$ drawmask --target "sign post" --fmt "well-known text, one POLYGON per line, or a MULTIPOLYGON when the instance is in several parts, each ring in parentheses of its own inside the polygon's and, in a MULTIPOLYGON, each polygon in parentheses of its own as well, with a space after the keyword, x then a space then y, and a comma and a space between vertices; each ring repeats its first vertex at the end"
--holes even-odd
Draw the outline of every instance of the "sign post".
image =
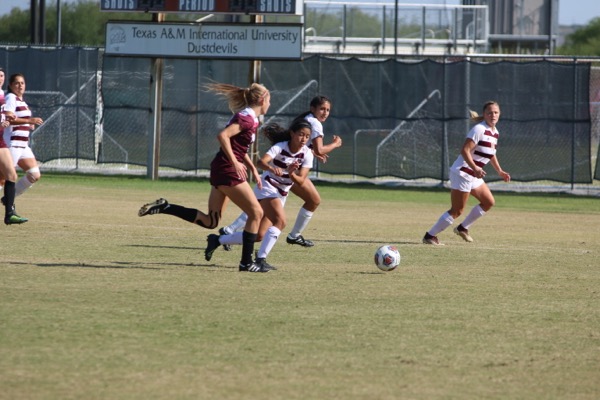
MULTIPOLYGON (((162 109, 163 71, 164 58, 251 59, 249 83, 260 83, 261 63, 262 59, 276 59, 299 60, 302 54, 302 24, 263 24, 263 14, 281 14, 301 16, 303 11, 303 0, 100 0, 101 11, 115 11, 148 12, 153 13, 152 22, 110 21, 106 24, 105 51, 106 56, 129 56, 150 57, 152 65, 151 100, 152 115, 151 120, 152 132, 149 138, 147 176, 153 180, 158 179, 160 152, 162 109), (251 15, 251 24, 209 24, 187 23, 165 23, 165 14, 171 12, 241 14, 251 15)), ((255 163, 258 156, 258 135, 251 151, 251 157, 255 163)))

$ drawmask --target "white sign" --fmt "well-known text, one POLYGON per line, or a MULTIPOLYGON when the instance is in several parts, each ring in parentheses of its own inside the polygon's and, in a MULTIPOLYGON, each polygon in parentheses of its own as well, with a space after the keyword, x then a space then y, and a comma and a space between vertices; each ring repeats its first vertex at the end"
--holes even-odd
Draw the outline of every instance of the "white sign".
POLYGON ((253 24, 185 24, 118 22, 107 22, 106 29, 105 54, 112 55, 147 56, 167 58, 199 58, 224 59, 228 58, 261 60, 262 59, 300 59, 302 52, 302 24, 279 24, 275 25, 253 24))

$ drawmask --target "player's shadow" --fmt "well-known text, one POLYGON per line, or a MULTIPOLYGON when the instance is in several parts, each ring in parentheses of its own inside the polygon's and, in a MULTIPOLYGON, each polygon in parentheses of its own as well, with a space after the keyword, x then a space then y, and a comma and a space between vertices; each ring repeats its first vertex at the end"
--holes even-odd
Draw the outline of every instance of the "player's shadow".
POLYGON ((5 265, 33 265, 42 268, 82 268, 105 269, 131 269, 154 270, 162 270, 170 266, 179 267, 183 266, 196 267, 211 269, 218 267, 213 264, 200 264, 190 263, 186 264, 178 263, 150 263, 146 262, 142 263, 132 262, 125 262, 115 261, 110 264, 84 263, 85 262, 75 263, 63 263, 59 262, 55 263, 15 262, 6 262, 5 265))
MULTIPOLYGON (((371 244, 376 246, 380 246, 385 243, 381 240, 363 240, 341 239, 319 239, 314 241, 316 244, 321 243, 333 243, 342 244, 346 243, 355 244, 371 244)), ((388 240, 387 243, 392 243, 398 245, 411 245, 420 244, 420 241, 402 241, 388 240)))
POLYGON ((146 248, 169 249, 190 250, 203 250, 203 248, 197 247, 176 246, 153 245, 151 245, 133 244, 129 244, 124 247, 139 247, 146 248))

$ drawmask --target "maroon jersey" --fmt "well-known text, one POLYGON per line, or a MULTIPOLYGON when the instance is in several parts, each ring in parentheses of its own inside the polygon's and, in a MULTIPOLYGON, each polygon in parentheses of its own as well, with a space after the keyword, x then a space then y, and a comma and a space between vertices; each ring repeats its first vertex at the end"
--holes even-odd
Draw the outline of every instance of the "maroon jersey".
MULTIPOLYGON (((241 131, 236 135, 230 138, 232 150, 236 158, 239 162, 243 162, 244 158, 248 151, 250 145, 254 142, 258 125, 258 119, 251 108, 246 108, 233 116, 227 125, 235 124, 239 124, 241 131)), ((245 181, 239 177, 237 171, 221 148, 211 163, 210 178, 210 182, 212 186, 217 187, 222 185, 229 186, 235 186, 245 181)))

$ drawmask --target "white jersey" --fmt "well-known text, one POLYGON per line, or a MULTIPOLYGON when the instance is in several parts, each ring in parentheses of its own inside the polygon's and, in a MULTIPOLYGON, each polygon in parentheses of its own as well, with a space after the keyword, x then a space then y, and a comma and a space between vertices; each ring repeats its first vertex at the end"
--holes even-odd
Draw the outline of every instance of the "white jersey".
POLYGON ((309 141, 309 147, 312 148, 312 143, 315 138, 320 137, 324 137, 324 134, 322 124, 312 113, 309 113, 304 119, 311 124, 311 135, 309 141))
MULTIPOLYGON (((499 134, 496 128, 489 127, 484 121, 472 127, 467 136, 467 138, 471 139, 476 145, 471 152, 474 163, 482 169, 496 153, 497 145, 499 134)), ((450 169, 457 172, 464 177, 475 177, 474 172, 465 161, 462 155, 460 154, 450 169)))
POLYGON ((284 198, 288 194, 290 189, 294 183, 287 172, 287 168, 296 161, 300 162, 300 168, 311 168, 313 163, 313 153, 307 146, 303 146, 298 152, 292 153, 289 147, 288 141, 275 144, 266 152, 272 159, 269 164, 274 167, 284 170, 283 176, 277 176, 266 170, 262 175, 263 190, 255 189, 255 193, 258 199, 278 197, 284 198))
MULTIPOLYGON (((4 139, 9 147, 16 146, 24 147, 28 146, 29 136, 33 126, 29 124, 21 124, 19 125, 12 125, 6 128, 4 132, 4 139)), ((13 93, 8 93, 5 98, 4 111, 11 111, 15 114, 17 118, 30 118, 32 115, 31 111, 23 100, 19 98, 13 93)))

